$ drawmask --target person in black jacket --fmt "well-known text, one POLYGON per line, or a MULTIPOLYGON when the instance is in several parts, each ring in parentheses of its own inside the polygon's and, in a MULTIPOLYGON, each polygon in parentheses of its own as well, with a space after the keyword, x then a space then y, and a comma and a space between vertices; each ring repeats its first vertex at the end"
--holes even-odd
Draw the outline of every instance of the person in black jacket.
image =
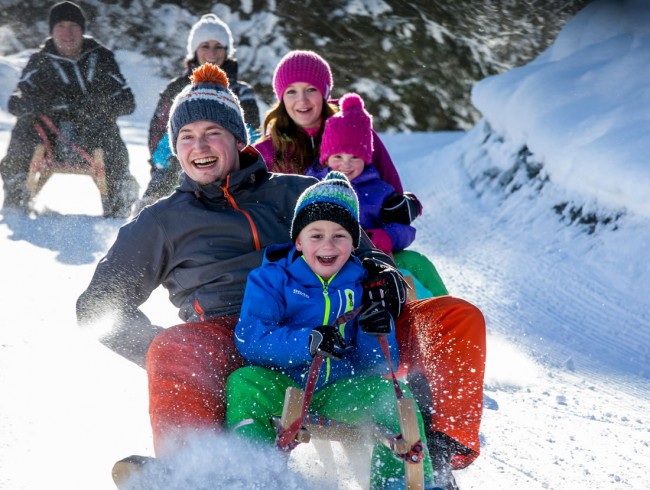
POLYGON ((256 95, 251 85, 238 79, 238 63, 234 57, 235 49, 233 36, 229 26, 213 13, 202 16, 193 26, 188 36, 187 45, 187 57, 184 62, 185 70, 182 75, 172 80, 161 93, 149 129, 149 148, 151 156, 151 180, 141 200, 136 204, 135 213, 148 204, 171 193, 179 182, 180 166, 177 159, 171 152, 167 135, 167 123, 171 106, 174 99, 190 82, 190 76, 195 68, 207 62, 217 65, 226 73, 232 91, 237 97, 243 111, 247 130, 252 142, 257 139, 260 123, 260 116, 256 95))
MULTIPOLYGON (((130 114, 135 110, 134 96, 119 68, 112 52, 91 37, 85 36, 86 18, 81 8, 73 3, 68 1, 55 4, 49 11, 50 36, 41 49, 32 55, 23 71, 17 87, 9 99, 8 109, 17 119, 6 154, 0 163, 0 172, 4 186, 4 207, 28 208, 30 196, 26 188, 27 173, 36 145, 44 141, 34 126, 44 115, 51 121, 60 133, 89 153, 98 148, 103 149, 108 191, 108 196, 104 203, 104 216, 120 218, 127 217, 132 203, 138 196, 137 182, 129 172, 129 155, 116 123, 117 117, 130 114)), ((56 132, 49 136, 56 146, 56 132)))

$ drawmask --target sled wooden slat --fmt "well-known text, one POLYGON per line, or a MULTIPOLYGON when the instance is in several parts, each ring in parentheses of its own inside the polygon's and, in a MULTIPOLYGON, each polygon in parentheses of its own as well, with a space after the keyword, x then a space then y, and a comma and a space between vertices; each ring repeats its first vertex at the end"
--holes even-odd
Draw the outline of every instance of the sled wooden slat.
MULTIPOLYGON (((282 429, 286 429, 290 426, 301 416, 304 397, 304 391, 295 387, 288 387, 285 393, 284 405, 282 415, 280 421, 280 426, 282 429)), ((309 442, 310 438, 310 434, 306 431, 302 429, 298 431, 297 437, 299 442, 304 443, 309 442)))
POLYGON ((99 190, 101 196, 105 196, 109 193, 106 181, 104 158, 104 153, 102 149, 95 149, 93 153, 91 161, 81 165, 70 165, 65 163, 52 160, 47 158, 45 144, 38 144, 35 149, 30 165, 26 185, 32 199, 37 195, 51 176, 55 173, 60 173, 89 175, 93 180, 99 190))
MULTIPOLYGON (((383 444, 399 455, 406 455, 416 443, 421 440, 417 420, 415 403, 413 399, 400 398, 396 400, 401 433, 402 438, 397 438, 395 434, 385 427, 377 424, 359 426, 338 422, 324 417, 308 414, 304 421, 303 427, 298 431, 297 440, 302 443, 307 443, 314 439, 340 442, 344 444, 364 444, 373 439, 383 444)), ((273 419, 277 429, 285 429, 293 424, 301 415, 304 396, 304 391, 294 387, 288 387, 285 396, 282 417, 273 419)), ((422 460, 416 463, 405 461, 405 489, 410 490, 424 490, 424 470, 422 460)))
MULTIPOLYGON (((399 418, 402 437, 406 444, 406 447, 411 448, 421 439, 417 421, 415 401, 411 398, 401 398, 397 400, 397 409, 399 418)), ((405 481, 407 490, 415 490, 424 489, 424 469, 423 462, 413 463, 407 461, 405 464, 405 481)))

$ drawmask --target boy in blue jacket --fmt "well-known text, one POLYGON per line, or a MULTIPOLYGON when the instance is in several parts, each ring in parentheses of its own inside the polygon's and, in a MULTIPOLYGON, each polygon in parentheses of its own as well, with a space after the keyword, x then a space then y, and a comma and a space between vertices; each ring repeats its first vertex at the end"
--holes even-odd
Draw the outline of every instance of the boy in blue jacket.
MULTIPOLYGON (((226 426, 239 435, 259 442, 272 444, 276 433, 269 420, 282 412, 285 391, 288 386, 303 387, 313 358, 321 354, 325 360, 310 406, 310 411, 340 422, 355 424, 372 422, 383 425, 397 434, 400 430, 392 381, 385 376, 391 372, 375 336, 389 322, 391 331, 387 334, 393 368, 398 368, 398 349, 392 317, 381 307, 376 316, 362 321, 355 318, 337 327, 331 326, 337 318, 361 305, 365 270, 352 252, 359 243, 359 200, 344 174, 331 171, 325 179, 306 189, 297 201, 291 229, 292 243, 267 247, 263 265, 249 273, 240 316, 235 332, 237 348, 250 365, 236 371, 228 377, 226 426)), ((405 464, 394 457, 385 446, 377 444, 373 450, 371 488, 386 488, 403 477, 405 464)), ((427 455, 424 461, 426 479, 432 480, 431 464, 427 455)), ((418 421, 423 444, 425 440, 422 418, 418 411, 418 421)), ((412 396, 404 385, 405 395, 412 396)))

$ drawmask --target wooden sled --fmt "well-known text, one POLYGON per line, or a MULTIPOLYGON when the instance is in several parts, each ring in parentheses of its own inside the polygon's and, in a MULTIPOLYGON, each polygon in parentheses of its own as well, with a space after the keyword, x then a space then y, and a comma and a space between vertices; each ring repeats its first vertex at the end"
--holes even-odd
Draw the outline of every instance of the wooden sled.
POLYGON ((60 173, 89 175, 93 180, 99 190, 100 194, 103 198, 107 196, 108 192, 106 181, 103 150, 96 149, 85 164, 81 165, 71 165, 66 162, 59 161, 47 156, 46 145, 40 143, 36 148, 30 164, 26 185, 32 199, 40 192, 47 181, 55 173, 60 173))
MULTIPOLYGON (((380 425, 375 425, 368 427, 361 427, 338 422, 314 415, 307 415, 300 429, 295 437, 297 443, 307 443, 314 439, 339 442, 346 444, 361 444, 367 441, 369 434, 376 440, 388 447, 393 453, 404 460, 405 476, 405 489, 410 490, 419 490, 424 489, 424 467, 422 458, 412 455, 412 448, 421 443, 416 413, 416 407, 414 399, 398 398, 396 402, 400 424, 401 434, 394 434, 386 428, 380 425)), ((297 421, 301 416, 305 394, 303 390, 293 387, 288 387, 285 396, 282 417, 273 419, 277 431, 287 429, 297 421)))
POLYGON ((34 198, 40 191, 51 176, 55 173, 90 175, 99 190, 103 202, 107 200, 108 191, 106 176, 103 150, 98 148, 90 154, 78 146, 61 132, 47 116, 41 115, 34 127, 43 142, 37 145, 31 160, 26 185, 30 193, 30 198, 34 198), (74 158, 68 160, 58 155, 56 149, 51 142, 46 129, 59 141, 74 158))

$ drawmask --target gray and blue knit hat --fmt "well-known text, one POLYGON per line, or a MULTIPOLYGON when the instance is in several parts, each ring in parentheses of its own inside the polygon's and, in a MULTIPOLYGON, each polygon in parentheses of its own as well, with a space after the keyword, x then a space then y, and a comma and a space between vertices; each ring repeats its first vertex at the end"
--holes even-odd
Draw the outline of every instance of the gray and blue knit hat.
POLYGON ((343 173, 336 171, 332 171, 321 181, 307 188, 299 197, 296 204, 291 230, 291 238, 294 243, 302 229, 312 222, 323 220, 331 221, 339 224, 349 232, 352 237, 354 246, 358 248, 360 237, 359 212, 359 203, 356 193, 343 173))
POLYGON ((176 156, 176 142, 180 129, 187 124, 203 120, 218 123, 233 134, 236 140, 248 144, 248 137, 243 116, 243 112, 238 99, 230 89, 227 76, 221 68, 214 64, 206 63, 194 69, 191 78, 191 84, 183 89, 174 100, 170 112, 168 127, 169 138, 172 151, 176 156))

